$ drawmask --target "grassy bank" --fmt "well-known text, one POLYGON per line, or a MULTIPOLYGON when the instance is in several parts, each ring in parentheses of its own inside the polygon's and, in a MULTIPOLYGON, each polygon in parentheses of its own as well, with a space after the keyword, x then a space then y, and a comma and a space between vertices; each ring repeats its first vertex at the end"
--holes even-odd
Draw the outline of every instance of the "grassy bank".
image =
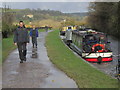
POLYGON ((45 29, 40 29, 37 31, 41 32, 45 32, 45 29))
MULTIPOLYGON (((46 30, 44 29, 40 29, 37 31, 42 32, 46 32, 46 30)), ((49 28, 48 30, 50 30, 49 28)))
POLYGON ((2 62, 6 59, 10 52, 16 48, 16 47, 13 43, 13 36, 8 37, 10 38, 6 38, 2 39, 2 62))
POLYGON ((59 31, 57 30, 58 31, 50 32, 46 38, 46 46, 48 51, 48 55, 51 61, 59 68, 63 71, 70 77, 74 79, 80 88, 116 88, 118 87, 118 83, 117 80, 113 79, 107 75, 102 72, 101 72, 96 69, 92 67, 88 64, 81 60, 80 58, 73 54, 73 52, 71 51, 64 45, 59 36, 59 31))

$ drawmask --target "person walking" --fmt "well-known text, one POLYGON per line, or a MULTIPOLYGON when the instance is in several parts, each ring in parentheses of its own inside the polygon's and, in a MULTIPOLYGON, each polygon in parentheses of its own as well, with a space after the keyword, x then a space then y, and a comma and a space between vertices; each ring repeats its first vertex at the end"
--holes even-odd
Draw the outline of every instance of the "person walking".
POLYGON ((22 63, 24 62, 22 61, 26 61, 27 49, 26 47, 29 42, 29 35, 27 30, 24 25, 24 23, 25 22, 21 21, 20 20, 18 28, 15 30, 14 35, 14 44, 17 45, 19 53, 19 57, 21 61, 19 62, 22 63))
POLYGON ((36 47, 37 49, 37 42, 38 32, 38 28, 37 30, 34 24, 32 28, 30 31, 30 36, 32 39, 33 48, 36 47))
POLYGON ((47 33, 48 31, 48 26, 45 26, 45 29, 47 33))

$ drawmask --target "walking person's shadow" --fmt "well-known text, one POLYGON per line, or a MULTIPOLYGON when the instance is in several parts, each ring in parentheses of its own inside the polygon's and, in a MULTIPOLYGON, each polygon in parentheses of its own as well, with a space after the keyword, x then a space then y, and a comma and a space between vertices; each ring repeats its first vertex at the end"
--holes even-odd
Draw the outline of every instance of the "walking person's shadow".
POLYGON ((31 58, 38 58, 37 49, 38 48, 32 48, 32 54, 31 58))

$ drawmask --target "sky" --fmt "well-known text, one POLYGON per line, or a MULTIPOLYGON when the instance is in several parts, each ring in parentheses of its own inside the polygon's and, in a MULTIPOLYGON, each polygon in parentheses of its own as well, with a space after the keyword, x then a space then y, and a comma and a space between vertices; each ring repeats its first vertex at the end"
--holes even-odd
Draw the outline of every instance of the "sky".
POLYGON ((49 10, 47 9, 53 10, 62 11, 60 12, 67 13, 82 12, 87 12, 88 10, 89 2, 6 2, 2 3, 2 5, 3 7, 6 3, 7 7, 9 5, 10 8, 15 9, 25 9, 26 8, 35 9, 39 8, 43 10, 49 10))
POLYGON ((5 4, 10 6, 11 8, 16 9, 24 9, 26 8, 35 9, 39 8, 43 10, 45 9, 46 10, 50 9, 51 10, 55 10, 60 11, 64 13, 68 13, 81 12, 86 12, 88 11, 88 7, 90 2, 116 2, 120 1, 120 0, 0 0, 0 7, 3 7, 4 5, 5 4))

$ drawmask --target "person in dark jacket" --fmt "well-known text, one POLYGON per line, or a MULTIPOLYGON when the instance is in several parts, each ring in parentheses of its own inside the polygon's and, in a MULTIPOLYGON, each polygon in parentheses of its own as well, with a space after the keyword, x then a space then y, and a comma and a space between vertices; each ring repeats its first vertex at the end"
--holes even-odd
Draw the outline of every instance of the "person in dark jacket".
POLYGON ((30 31, 30 35, 32 39, 33 48, 36 46, 37 49, 37 42, 38 32, 38 28, 37 30, 34 24, 33 27, 30 31))
POLYGON ((14 35, 14 44, 17 45, 19 53, 19 57, 21 61, 19 62, 22 63, 24 62, 22 61, 26 61, 27 48, 26 47, 28 42, 29 44, 29 35, 27 30, 24 25, 23 21, 20 21, 19 24, 18 28, 15 30, 14 35))

